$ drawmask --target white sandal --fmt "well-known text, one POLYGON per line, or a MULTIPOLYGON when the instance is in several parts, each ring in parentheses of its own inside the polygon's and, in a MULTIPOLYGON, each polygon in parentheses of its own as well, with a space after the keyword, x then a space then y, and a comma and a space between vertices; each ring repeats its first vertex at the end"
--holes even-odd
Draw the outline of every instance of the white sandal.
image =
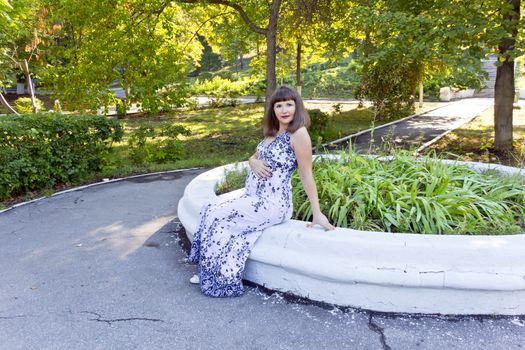
POLYGON ((190 278, 189 282, 192 284, 200 284, 200 279, 198 275, 194 275, 190 278))

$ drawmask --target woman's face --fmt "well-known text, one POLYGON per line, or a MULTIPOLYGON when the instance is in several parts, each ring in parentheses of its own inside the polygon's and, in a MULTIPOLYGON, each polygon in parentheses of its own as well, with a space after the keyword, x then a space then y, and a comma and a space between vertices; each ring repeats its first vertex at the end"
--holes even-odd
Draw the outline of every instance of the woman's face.
POLYGON ((294 100, 288 100, 284 101, 280 101, 275 103, 273 107, 274 108, 274 112, 279 122, 281 128, 287 129, 288 124, 292 122, 294 117, 296 108, 294 100))

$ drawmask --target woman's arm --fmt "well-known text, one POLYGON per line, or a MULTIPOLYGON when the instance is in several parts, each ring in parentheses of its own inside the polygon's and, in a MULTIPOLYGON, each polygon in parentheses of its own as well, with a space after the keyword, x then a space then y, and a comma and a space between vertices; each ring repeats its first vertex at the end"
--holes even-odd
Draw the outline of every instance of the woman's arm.
POLYGON ((305 127, 302 127, 292 134, 292 146, 294 150, 298 164, 299 175, 304 188, 312 207, 313 219, 309 226, 311 227, 318 224, 328 230, 332 230, 336 228, 330 223, 324 214, 321 212, 319 203, 317 190, 312 171, 312 146, 310 137, 305 127))
POLYGON ((258 156, 258 152, 255 152, 248 160, 248 161, 250 168, 255 175, 259 178, 268 178, 272 176, 271 168, 267 162, 259 159, 258 156))

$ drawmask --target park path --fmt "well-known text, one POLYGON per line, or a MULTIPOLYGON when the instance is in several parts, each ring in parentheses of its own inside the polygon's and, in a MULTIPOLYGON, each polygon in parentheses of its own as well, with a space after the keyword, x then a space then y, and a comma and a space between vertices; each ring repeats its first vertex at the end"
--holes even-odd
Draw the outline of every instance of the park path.
MULTIPOLYGON (((359 104, 359 100, 349 99, 344 100, 320 99, 305 99, 304 101, 308 103, 329 103, 352 104, 359 104)), ((192 97, 199 107, 209 107, 212 103, 212 98, 204 96, 197 96, 192 97)), ((245 104, 254 103, 258 101, 264 101, 264 98, 260 99, 254 96, 235 97, 235 100, 240 104, 245 104)), ((109 106, 106 114, 103 108, 97 110, 98 114, 110 116, 116 116, 117 114, 115 106, 109 106)), ((132 114, 141 113, 139 106, 137 104, 133 103, 128 110, 127 114, 132 114)), ((123 91, 116 96, 119 98, 124 98, 123 91)), ((114 90, 112 91, 118 91, 118 89, 114 90)))
POLYGON ((390 147, 406 149, 420 149, 451 131, 467 123, 493 105, 493 99, 489 98, 470 98, 452 102, 431 111, 395 122, 387 124, 365 132, 361 132, 330 143, 325 148, 330 151, 347 149, 351 141, 354 150, 361 153, 372 153, 376 152, 383 147, 390 147))
POLYGON ((326 305, 322 307, 289 298, 279 293, 268 293, 255 286, 248 286, 245 295, 239 298, 214 299, 202 295, 197 286, 187 283, 195 268, 186 262, 186 253, 180 244, 184 233, 177 219, 177 205, 187 183, 204 170, 196 169, 138 177, 84 188, 41 200, 0 213, 0 349, 220 349, 384 349, 520 349, 525 342, 525 317, 456 317, 392 315, 326 305))

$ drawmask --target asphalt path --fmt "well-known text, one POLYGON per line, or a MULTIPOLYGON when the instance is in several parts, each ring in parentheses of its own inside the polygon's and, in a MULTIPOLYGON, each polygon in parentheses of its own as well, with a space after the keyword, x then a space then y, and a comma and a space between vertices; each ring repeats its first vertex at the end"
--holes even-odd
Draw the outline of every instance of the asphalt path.
POLYGON ((95 186, 55 196, 0 213, 0 349, 327 349, 523 349, 525 345, 525 317, 468 317, 382 314, 349 308, 315 304, 250 285, 243 297, 226 299, 209 298, 201 294, 198 287, 187 282, 196 268, 186 262, 184 231, 177 220, 177 204, 187 183, 202 170, 189 170, 175 173, 147 176, 95 186))
MULTIPOLYGON (((349 104, 356 105, 360 103, 360 101, 353 99, 304 99, 304 102, 313 104, 320 103, 328 103, 349 104)), ((213 98, 205 96, 196 96, 191 98, 191 99, 195 101, 197 105, 202 108, 210 107, 213 103, 213 98)), ((264 101, 264 97, 260 98, 253 96, 246 96, 242 97, 232 98, 239 104, 246 104, 264 101)), ((117 114, 115 106, 109 106, 107 112, 102 108, 97 109, 98 114, 110 116, 116 116, 117 114)), ((139 105, 134 103, 127 109, 127 114, 132 114, 141 113, 141 109, 139 105)), ((110 90, 114 91, 116 97, 122 99, 125 97, 122 89, 118 88, 110 89, 110 90)))
POLYGON ((385 148, 410 149, 416 149, 432 141, 446 133, 459 127, 470 121, 494 104, 494 100, 489 98, 470 98, 452 102, 444 106, 425 113, 380 127, 358 134, 347 139, 329 144, 327 148, 329 150, 347 149, 351 141, 353 149, 361 153, 375 153, 385 148))

